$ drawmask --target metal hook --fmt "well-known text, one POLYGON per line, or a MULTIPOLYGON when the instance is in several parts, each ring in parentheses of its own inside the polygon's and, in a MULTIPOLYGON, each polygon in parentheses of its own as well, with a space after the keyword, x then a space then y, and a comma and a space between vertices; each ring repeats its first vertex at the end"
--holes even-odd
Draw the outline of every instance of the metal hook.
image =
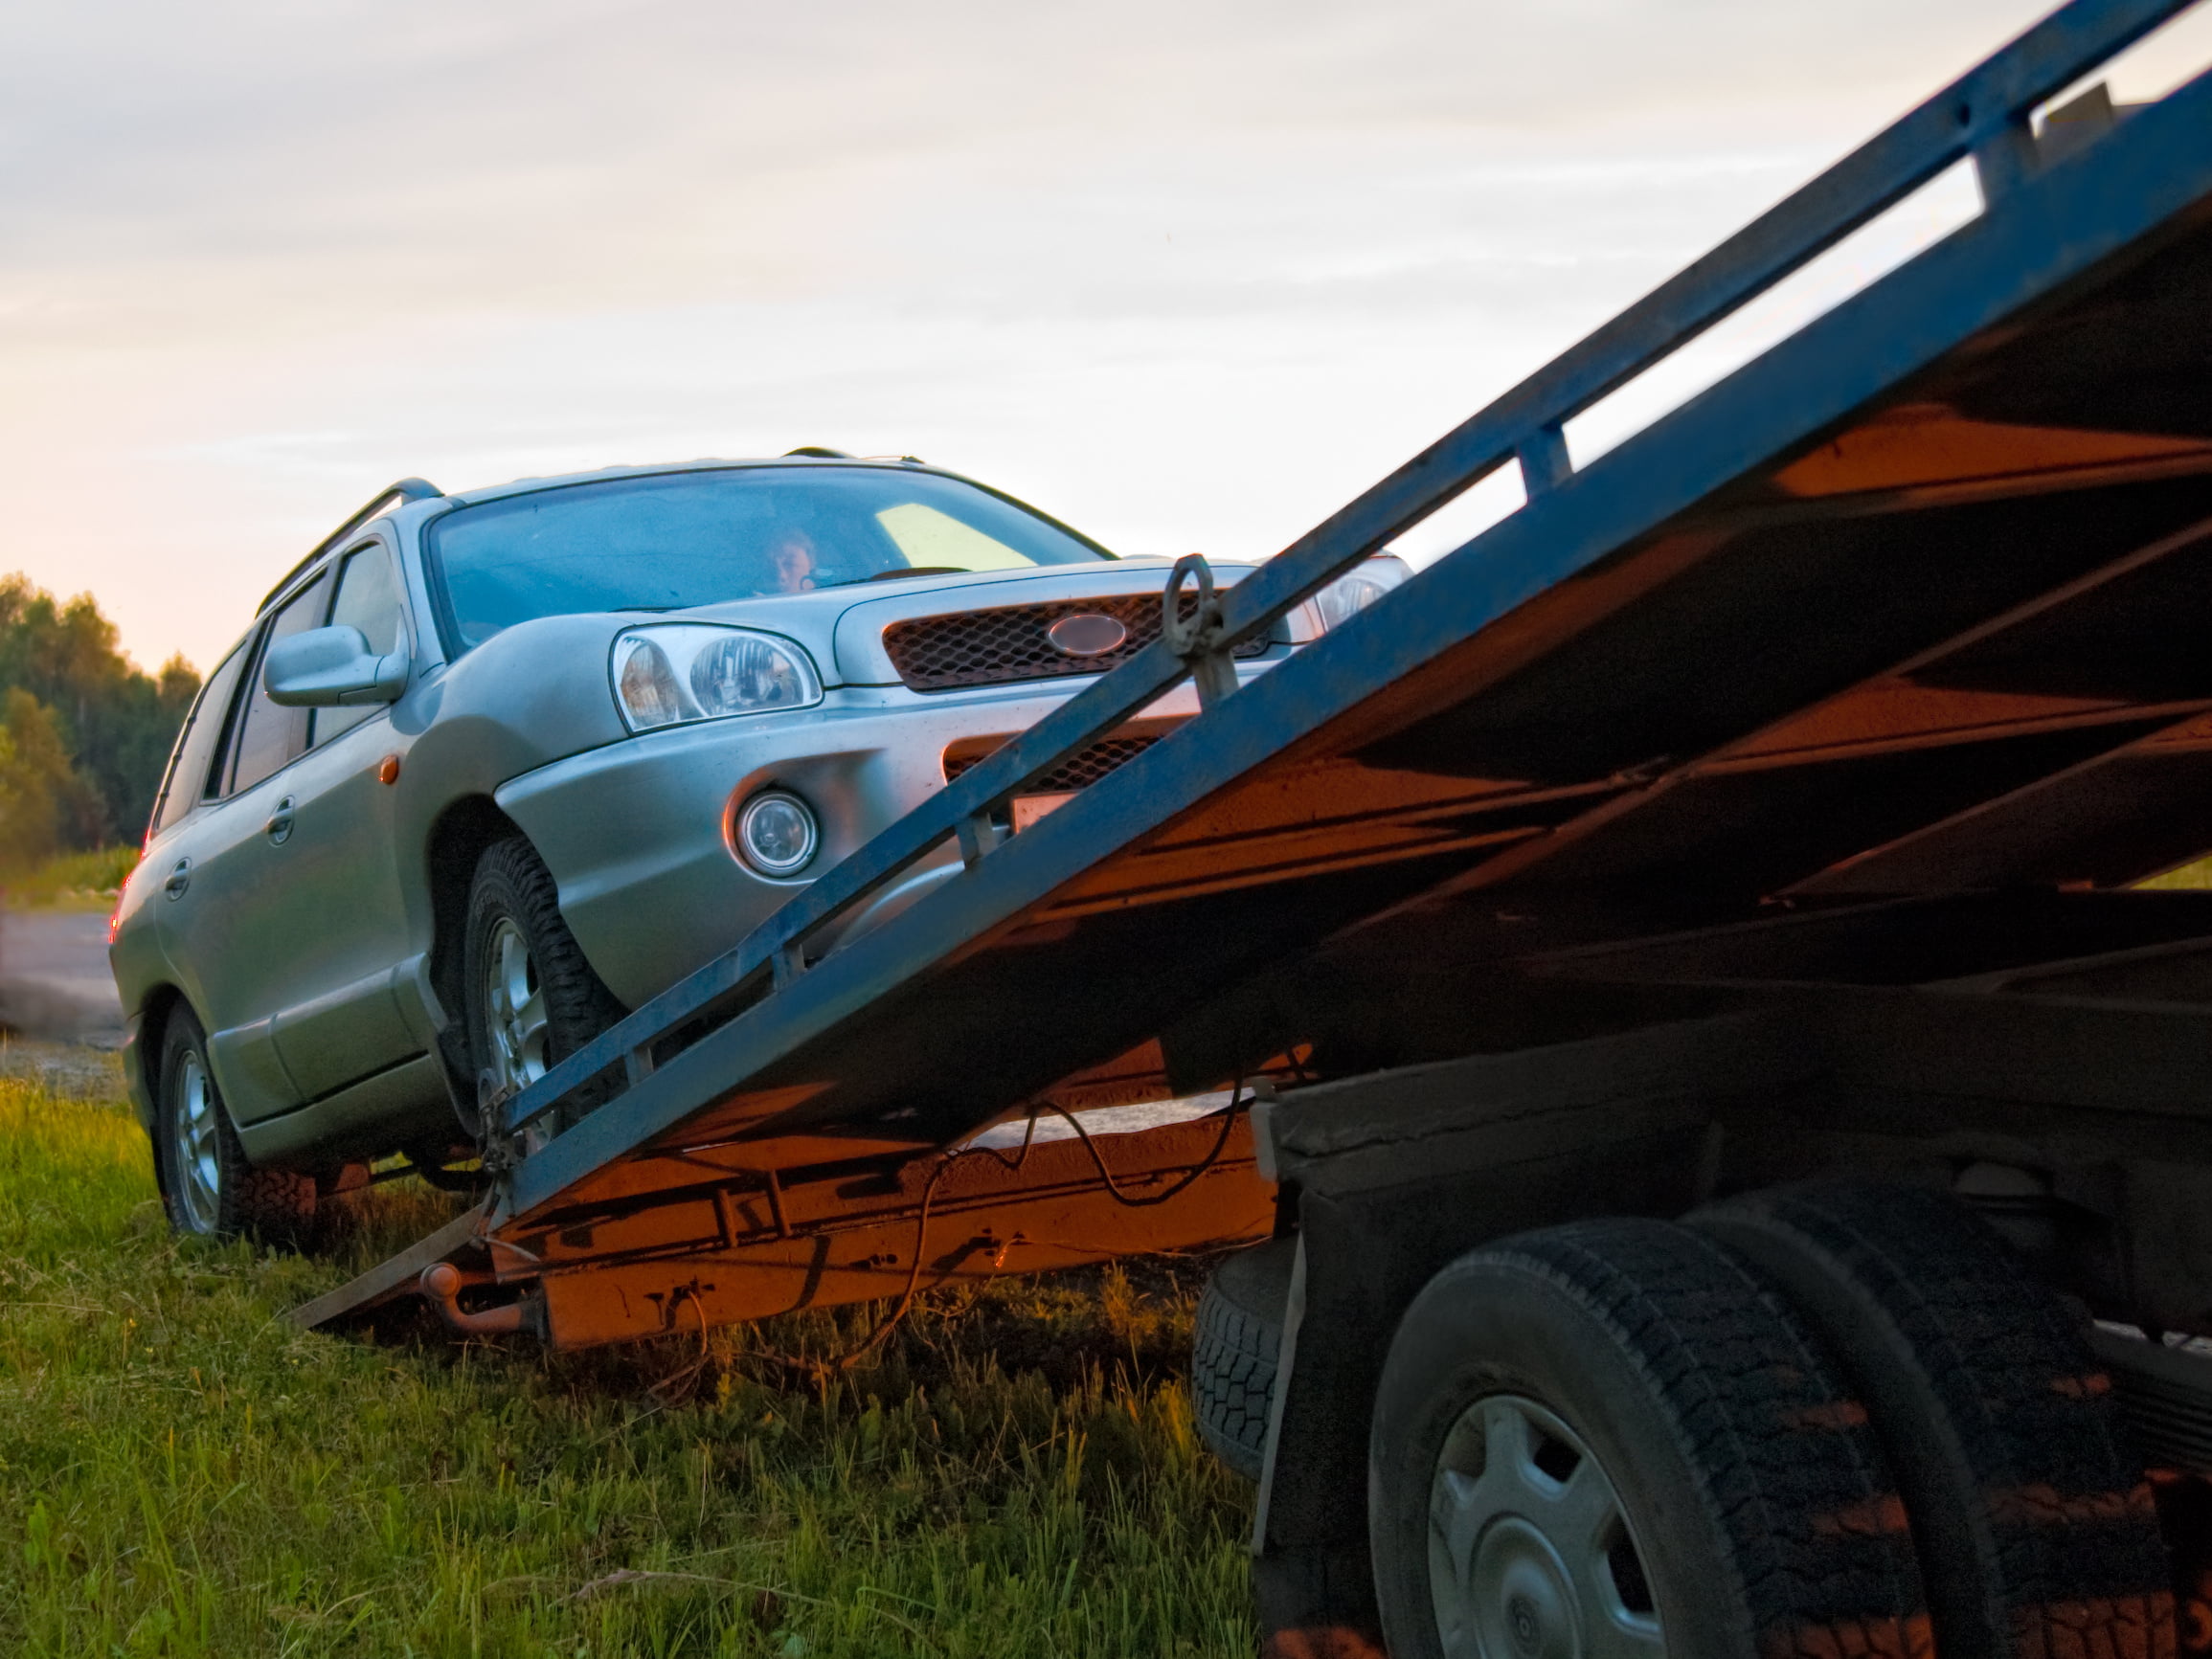
POLYGON ((1193 552, 1178 559, 1171 572, 1163 594, 1162 638, 1171 651, 1189 664, 1203 710, 1235 690, 1238 684, 1232 658, 1221 642, 1223 617, 1214 576, 1205 556, 1193 552), (1196 578, 1198 602, 1186 618, 1181 606, 1185 576, 1196 578))

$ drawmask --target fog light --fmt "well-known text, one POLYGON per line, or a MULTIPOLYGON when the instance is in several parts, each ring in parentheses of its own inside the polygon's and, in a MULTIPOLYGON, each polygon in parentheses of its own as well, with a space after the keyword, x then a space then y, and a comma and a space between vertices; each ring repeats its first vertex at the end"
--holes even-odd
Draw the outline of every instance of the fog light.
POLYGON ((738 813, 734 840, 744 861, 765 875, 779 877, 793 875, 811 862, 819 843, 819 830, 814 812, 799 796, 780 791, 768 791, 751 797, 738 813))

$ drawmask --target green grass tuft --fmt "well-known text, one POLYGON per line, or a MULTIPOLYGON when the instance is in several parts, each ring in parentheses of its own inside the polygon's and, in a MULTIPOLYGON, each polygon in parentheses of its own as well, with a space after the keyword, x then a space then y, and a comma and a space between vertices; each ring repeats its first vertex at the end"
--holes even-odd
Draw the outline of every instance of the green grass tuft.
POLYGON ((1176 1263, 994 1287, 977 1301, 920 1307, 866 1369, 819 1385, 775 1356, 839 1353, 868 1330, 877 1309, 795 1316, 699 1339, 574 1356, 418 1337, 375 1343, 296 1333, 278 1316, 435 1221, 441 1200, 420 1189, 381 1188, 345 1216, 324 1260, 175 1242, 159 1214, 142 1132, 121 1104, 58 1098, 27 1082, 0 1079, 0 1652, 67 1659, 97 1655, 767 1656, 1250 1654, 1254 1646, 1241 1546, 1250 1498, 1198 1446, 1179 1374, 1192 1296, 1191 1269, 1176 1263))
POLYGON ((2153 890, 2201 890, 2212 886, 2212 859, 2205 859, 2138 884, 2142 888, 2153 890))

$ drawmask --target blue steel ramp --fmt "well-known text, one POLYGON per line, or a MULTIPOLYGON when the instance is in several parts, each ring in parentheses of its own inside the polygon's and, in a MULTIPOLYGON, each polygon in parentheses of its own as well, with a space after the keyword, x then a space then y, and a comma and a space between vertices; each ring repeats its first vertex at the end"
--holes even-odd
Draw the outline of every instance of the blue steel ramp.
POLYGON ((508 1126, 570 1124, 507 1170, 483 1225, 495 1232, 655 1200, 701 1180, 701 1148, 744 1146, 757 1167, 823 1161, 826 1149, 936 1149, 1039 1099, 1073 1100, 1103 1075, 1138 1095, 1217 1087, 1274 1065, 1324 1076, 1508 1038, 1539 1014, 1509 997, 1484 1001, 1483 975, 1537 952, 1752 918, 1779 904, 1848 904, 1882 895, 2128 884, 2212 847, 2212 81, 2201 78, 2063 150, 2029 114, 2181 6, 2076 0, 1344 508, 1222 598, 1218 623, 1181 657, 1163 640, 1098 683, 821 880, 731 954, 640 1011, 504 1108, 508 1126), (1974 157, 1988 199, 1981 216, 1585 469, 1569 466, 1562 424, 1962 157, 1974 157), (1498 467, 1520 465, 1529 504, 1016 836, 996 839, 991 812, 1228 648, 1498 467), (963 872, 877 930, 814 960, 808 939, 956 834, 971 855, 963 872))

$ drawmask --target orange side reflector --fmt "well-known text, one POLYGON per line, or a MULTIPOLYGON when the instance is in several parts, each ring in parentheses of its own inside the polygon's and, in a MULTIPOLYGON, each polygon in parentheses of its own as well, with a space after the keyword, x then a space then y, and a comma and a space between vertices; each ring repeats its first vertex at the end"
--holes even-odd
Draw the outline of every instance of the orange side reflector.
POLYGON ((375 776, 380 783, 390 785, 396 782, 400 772, 400 757, 396 754, 388 754, 381 759, 375 771, 375 776))

